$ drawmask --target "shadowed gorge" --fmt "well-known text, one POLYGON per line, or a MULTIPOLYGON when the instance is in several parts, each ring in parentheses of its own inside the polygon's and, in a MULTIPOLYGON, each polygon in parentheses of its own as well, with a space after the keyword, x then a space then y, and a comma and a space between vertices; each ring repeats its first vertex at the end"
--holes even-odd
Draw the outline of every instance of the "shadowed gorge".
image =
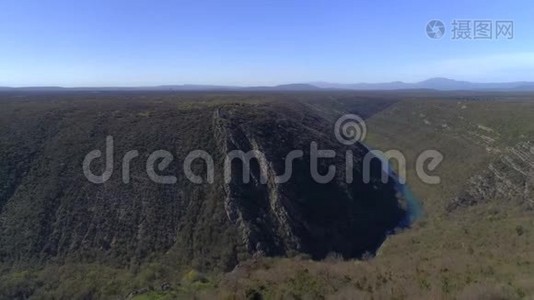
MULTIPOLYGON (((0 259, 5 263, 63 262, 74 259, 86 262, 103 262, 118 266, 129 266, 163 258, 204 270, 230 270, 239 262, 254 256, 292 256, 302 252, 320 260, 330 253, 338 253, 347 258, 359 257, 366 253, 374 253, 386 237, 400 222, 406 214, 392 179, 386 184, 380 182, 381 165, 373 164, 371 184, 363 184, 361 162, 368 150, 361 145, 343 146, 334 138, 332 117, 317 111, 314 104, 320 96, 294 94, 271 96, 267 94, 247 100, 251 95, 174 95, 162 93, 148 96, 121 95, 112 100, 102 95, 89 96, 71 93, 4 99, 1 122, 2 187, 0 191, 0 259), (107 135, 114 138, 113 175, 104 184, 93 184, 84 177, 81 166, 85 155, 96 148, 105 153, 107 135), (189 152, 200 149, 212 155, 215 167, 214 183, 193 184, 184 176, 182 163, 189 152), (251 182, 242 183, 242 165, 238 160, 232 163, 232 181, 224 182, 223 168, 225 155, 232 150, 259 150, 266 156, 251 161, 251 182), (159 174, 177 176, 176 184, 161 185, 151 181, 146 173, 146 160, 157 149, 171 152, 175 160, 159 174), (335 179, 325 184, 316 183, 311 176, 310 163, 310 142, 316 142, 320 149, 336 150, 335 159, 319 159, 319 173, 326 174, 329 165, 336 165, 335 179), (287 183, 276 183, 274 177, 285 172, 285 157, 291 150, 303 150, 304 156, 293 161, 293 174, 287 183), (130 163, 130 183, 122 182, 123 154, 136 149, 140 155, 130 163), (354 152, 353 184, 344 183, 345 154, 348 149, 354 152), (265 176, 266 184, 260 182, 260 176, 265 176)), ((206 180, 206 165, 199 159, 191 165, 195 173, 206 180)), ((101 157, 93 162, 91 169, 95 174, 102 174, 105 160, 101 157)), ((361 114, 370 114, 388 105, 385 100, 361 114)), ((333 116, 340 114, 335 110, 328 112, 333 116)), ((347 109, 342 99, 339 108, 347 109)), ((352 108, 359 108, 356 101, 352 108)))

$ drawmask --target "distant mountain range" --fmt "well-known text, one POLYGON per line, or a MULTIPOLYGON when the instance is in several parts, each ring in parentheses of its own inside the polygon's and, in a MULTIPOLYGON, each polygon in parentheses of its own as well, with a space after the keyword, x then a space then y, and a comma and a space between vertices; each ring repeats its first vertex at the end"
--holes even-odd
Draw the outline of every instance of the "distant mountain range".
POLYGON ((414 83, 407 83, 399 81, 384 83, 366 83, 344 84, 321 82, 313 83, 314 86, 321 88, 359 90, 392 90, 415 89, 429 89, 450 91, 453 90, 530 90, 534 91, 534 82, 521 81, 521 82, 489 83, 478 83, 465 81, 461 81, 445 78, 438 77, 414 83))
POLYGON ((414 83, 407 83, 399 81, 380 83, 359 83, 347 84, 324 82, 301 83, 270 86, 256 86, 252 87, 234 86, 210 85, 194 85, 190 84, 178 85, 167 85, 143 87, 80 87, 68 88, 51 86, 35 87, 21 87, 17 88, 7 87, 0 87, 0 91, 13 91, 17 90, 34 91, 60 91, 64 90, 71 91, 171 91, 308 91, 331 90, 399 90, 428 89, 445 91, 462 90, 508 91, 534 91, 534 82, 525 81, 509 82, 482 83, 470 82, 438 77, 414 83))

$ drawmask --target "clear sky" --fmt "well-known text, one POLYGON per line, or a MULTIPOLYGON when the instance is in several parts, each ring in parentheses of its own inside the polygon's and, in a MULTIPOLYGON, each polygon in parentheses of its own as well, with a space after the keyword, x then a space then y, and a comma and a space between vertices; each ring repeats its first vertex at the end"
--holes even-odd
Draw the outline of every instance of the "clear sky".
POLYGON ((128 86, 174 84, 268 85, 286 83, 325 81, 342 83, 400 81, 412 82, 438 76, 482 82, 527 80, 534 81, 534 0, 515 1, 461 0, 448 1, 342 0, 279 0, 275 1, 253 0, 164 0, 160 1, 150 0, 0 0, 0 86, 58 85, 63 86, 128 86), (454 19, 471 20, 514 20, 514 39, 468 40, 452 40, 452 23, 454 19), (425 32, 426 24, 433 19, 442 20, 446 28, 445 36, 438 40, 430 39, 425 32))

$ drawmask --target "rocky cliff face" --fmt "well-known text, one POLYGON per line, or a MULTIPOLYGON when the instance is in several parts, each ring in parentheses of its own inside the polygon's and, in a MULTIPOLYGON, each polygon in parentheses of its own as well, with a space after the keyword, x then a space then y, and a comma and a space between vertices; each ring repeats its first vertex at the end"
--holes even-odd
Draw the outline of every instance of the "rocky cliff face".
MULTIPOLYGON (((0 259, 4 261, 95 260, 124 265, 164 256, 203 268, 229 269, 241 260, 254 255, 287 255, 307 253, 318 259, 336 251, 346 257, 356 257, 375 250, 405 214, 392 182, 386 184, 380 183, 380 166, 375 165, 371 184, 362 184, 361 161, 367 150, 361 145, 343 146, 333 137, 333 122, 303 102, 246 101, 229 98, 198 101, 162 98, 158 99, 143 98, 122 100, 99 99, 28 101, 7 101, 0 123, 2 185, 0 189, 0 259), (95 149, 105 152, 107 135, 114 138, 114 171, 110 179, 102 184, 90 183, 83 174, 82 163, 86 154, 95 149), (182 165, 186 155, 194 150, 204 150, 214 158, 214 183, 191 183, 184 174, 182 165), (157 173, 176 177, 176 183, 161 185, 150 180, 145 171, 148 156, 156 150, 166 150, 173 155, 173 163, 157 173), (319 171, 324 174, 334 164, 337 169, 335 179, 325 184, 314 182, 310 172, 310 142, 316 142, 320 149, 335 149, 337 158, 320 160, 319 171), (247 184, 242 181, 242 164, 238 161, 231 164, 232 176, 229 182, 224 181, 225 155, 233 150, 262 152, 263 156, 251 160, 251 180, 247 184), (292 150, 303 150, 303 157, 293 160, 293 173, 288 182, 278 183, 274 177, 285 173, 285 157, 292 150), (122 182, 123 155, 131 150, 137 150, 140 155, 131 162, 129 183, 122 182), (354 183, 345 184, 345 155, 347 149, 354 152, 354 183)), ((198 160, 191 165, 194 172, 202 178, 207 179, 206 165, 198 160)), ((97 159, 91 167, 95 174, 103 170, 105 161, 97 159)))
POLYGON ((453 199, 447 208, 451 211, 460 207, 472 206, 477 204, 494 200, 512 203, 523 209, 530 210, 534 209, 534 202, 533 198, 534 192, 534 143, 527 141, 522 141, 512 147, 507 147, 498 151, 495 159, 490 163, 486 169, 471 178, 467 184, 465 191, 460 196, 453 199))

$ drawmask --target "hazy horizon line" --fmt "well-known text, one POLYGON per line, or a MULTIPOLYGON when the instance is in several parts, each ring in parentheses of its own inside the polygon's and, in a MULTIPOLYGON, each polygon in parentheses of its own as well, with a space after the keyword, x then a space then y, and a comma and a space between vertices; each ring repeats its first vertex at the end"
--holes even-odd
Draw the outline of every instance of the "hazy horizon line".
POLYGON ((462 80, 446 77, 431 77, 426 79, 417 81, 405 81, 401 80, 385 81, 366 81, 340 82, 325 80, 304 81, 296 82, 277 83, 269 84, 229 84, 207 83, 172 83, 150 84, 131 85, 127 84, 107 85, 101 85, 97 84, 93 85, 89 84, 72 85, 48 84, 14 85, 6 85, 0 84, 0 88, 10 88, 14 89, 25 88, 62 88, 66 89, 87 88, 147 88, 170 87, 185 87, 189 86, 194 87, 222 87, 245 88, 274 87, 296 85, 309 85, 321 88, 316 84, 349 85, 364 85, 387 84, 399 83, 402 84, 418 84, 428 82, 432 80, 442 80, 451 82, 475 84, 503 84, 526 83, 534 83, 534 79, 530 80, 526 79, 522 80, 502 81, 478 81, 462 80))

